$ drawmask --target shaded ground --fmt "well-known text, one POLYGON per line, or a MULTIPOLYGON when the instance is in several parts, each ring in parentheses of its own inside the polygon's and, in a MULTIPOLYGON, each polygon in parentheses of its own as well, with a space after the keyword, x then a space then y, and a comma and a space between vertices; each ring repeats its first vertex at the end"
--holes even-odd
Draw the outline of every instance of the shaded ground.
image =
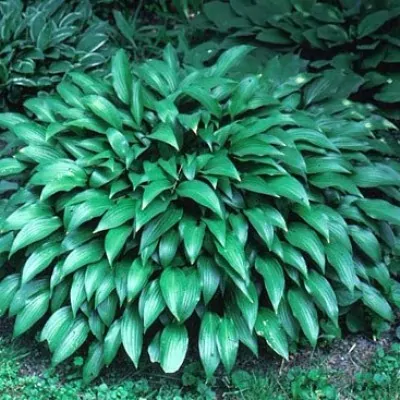
MULTIPOLYGON (((56 376, 53 389, 56 393, 61 388, 72 386, 72 397, 49 395, 48 399, 71 399, 75 398, 88 399, 178 399, 250 399, 267 398, 274 395, 274 400, 287 399, 371 399, 375 397, 361 397, 353 395, 357 374, 368 372, 376 357, 377 349, 383 349, 388 352, 392 344, 398 341, 392 331, 382 338, 376 340, 362 335, 353 335, 329 344, 322 342, 316 350, 301 349, 286 362, 267 351, 263 345, 258 359, 242 350, 236 367, 237 375, 244 374, 247 380, 252 379, 244 389, 235 377, 227 378, 220 369, 211 387, 207 387, 196 359, 195 355, 188 359, 183 373, 167 376, 156 366, 143 363, 140 372, 130 367, 131 363, 122 356, 112 368, 104 371, 101 377, 89 388, 89 392, 83 392, 79 378, 80 372, 80 357, 76 357, 55 370, 50 369, 50 355, 44 345, 37 343, 34 337, 25 336, 18 339, 12 340, 12 324, 10 319, 0 319, 0 365, 2 361, 2 348, 9 349, 13 363, 18 363, 17 374, 30 382, 34 378, 39 382, 48 382, 48 376, 56 376), (101 397, 98 393, 99 388, 116 388, 129 391, 138 384, 140 392, 146 393, 145 397, 133 395, 110 397, 101 397), (300 387, 300 392, 305 391, 310 394, 293 395, 293 385, 300 387), (321 393, 333 387, 334 397, 328 397, 321 393)), ((27 397, 2 397, 1 372, 0 373, 0 400, 27 397)), ((397 395, 390 394, 391 398, 383 395, 382 399, 395 399, 397 395)), ((400 354, 396 362, 400 368, 400 354)), ((47 397, 36 397, 40 399, 47 397)))

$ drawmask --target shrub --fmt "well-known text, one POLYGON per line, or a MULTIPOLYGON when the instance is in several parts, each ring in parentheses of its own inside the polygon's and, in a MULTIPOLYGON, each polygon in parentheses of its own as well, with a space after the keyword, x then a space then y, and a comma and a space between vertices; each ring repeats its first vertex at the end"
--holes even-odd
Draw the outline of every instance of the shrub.
POLYGON ((223 54, 213 66, 201 69, 181 67, 175 51, 169 45, 164 52, 164 60, 150 60, 130 70, 126 54, 120 50, 112 59, 111 84, 84 73, 74 72, 56 88, 58 94, 31 99, 24 103, 32 118, 13 113, 0 114, 0 123, 10 129, 25 144, 14 156, 0 160, 1 176, 23 173, 30 179, 2 203, 0 249, 1 256, 0 313, 15 316, 14 335, 20 335, 40 321, 46 321, 39 338, 48 342, 55 364, 64 361, 86 343, 90 344, 83 371, 86 381, 93 378, 116 357, 121 344, 137 368, 145 344, 151 361, 159 363, 167 374, 179 370, 191 342, 196 342, 207 376, 211 376, 221 361, 228 372, 234 365, 240 342, 258 355, 257 337, 264 338, 272 350, 287 359, 290 345, 306 338, 313 347, 320 336, 339 337, 341 320, 354 332, 370 322, 376 327, 393 320, 392 303, 399 305, 400 285, 392 278, 396 273, 393 254, 398 242, 400 166, 386 142, 374 138, 375 131, 392 129, 391 123, 374 113, 373 107, 343 100, 344 86, 328 99, 317 75, 304 72, 305 64, 297 57, 287 56, 273 59, 260 76, 248 75, 239 80, 229 76, 229 69, 252 49, 247 46, 234 47, 223 54))
MULTIPOLYGON (((193 27, 200 32, 201 44, 188 52, 187 59, 193 61, 204 61, 215 55, 221 48, 225 49, 235 44, 250 44, 258 46, 268 56, 278 53, 301 51, 302 56, 315 62, 311 65, 317 69, 329 67, 354 71, 364 78, 361 97, 364 101, 366 96, 380 103, 391 118, 400 119, 398 104, 400 100, 400 82, 398 73, 400 60, 400 4, 399 0, 374 1, 343 0, 339 1, 319 0, 304 1, 300 0, 266 1, 268 2, 234 0, 224 1, 215 0, 204 2, 203 12, 194 19, 193 27), (210 32, 208 44, 203 43, 204 31, 210 32)), ((253 60, 259 66, 260 56, 253 60)))
POLYGON ((25 4, 19 0, 8 0, 0 2, 0 23, 1 27, 0 40, 1 51, 0 56, 0 85, 1 109, 9 102, 20 105, 22 97, 35 95, 38 90, 55 86, 66 72, 73 70, 87 70, 96 67, 97 71, 108 61, 110 55, 109 36, 110 28, 107 22, 100 20, 93 15, 90 0, 68 2, 49 0, 25 4))

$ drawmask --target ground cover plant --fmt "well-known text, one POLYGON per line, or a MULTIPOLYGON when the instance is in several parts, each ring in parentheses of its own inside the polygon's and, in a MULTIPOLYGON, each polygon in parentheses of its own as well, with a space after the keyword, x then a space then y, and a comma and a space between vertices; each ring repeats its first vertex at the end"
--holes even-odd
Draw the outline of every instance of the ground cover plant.
POLYGON ((191 24, 195 30, 192 37, 195 42, 198 28, 199 45, 190 50, 187 56, 189 60, 201 63, 211 58, 221 50, 239 44, 251 44, 259 47, 259 55, 252 60, 255 66, 262 64, 265 58, 277 53, 298 52, 305 58, 313 61, 312 66, 317 70, 334 67, 359 74, 364 79, 358 98, 364 101, 368 99, 376 101, 391 118, 399 119, 398 106, 400 99, 400 80, 399 76, 400 50, 400 4, 399 0, 374 1, 342 0, 338 1, 324 0, 294 0, 272 1, 244 0, 213 0, 204 2, 202 12, 198 14, 191 24), (207 32, 209 40, 204 43, 207 32))
POLYGON ((0 114, 0 125, 10 131, 21 143, 11 155, 0 160, 0 172, 8 198, 1 200, 0 275, 0 314, 15 316, 14 335, 19 336, 31 328, 40 329, 40 339, 48 343, 55 365, 67 359, 86 344, 83 380, 89 382, 124 349, 136 368, 143 357, 159 364, 169 374, 180 369, 190 345, 197 349, 208 379, 221 363, 229 373, 235 364, 239 346, 246 346, 257 356, 260 337, 284 359, 298 344, 306 341, 315 347, 319 337, 340 337, 342 328, 355 332, 371 326, 375 332, 383 332, 395 318, 391 305, 399 306, 400 285, 395 279, 398 272, 400 209, 399 205, 400 165, 384 139, 376 139, 375 134, 396 128, 370 105, 348 101, 355 84, 346 74, 335 93, 325 90, 333 76, 308 73, 306 61, 291 55, 272 59, 259 75, 230 74, 231 68, 252 51, 250 46, 237 46, 223 53, 211 67, 198 68, 181 65, 175 49, 170 45, 165 48, 162 60, 153 59, 131 66, 123 49, 114 54, 108 81, 82 72, 70 72, 51 96, 43 94, 24 103, 26 114, 8 112, 0 114), (6 180, 15 176, 22 177, 20 186, 6 180))

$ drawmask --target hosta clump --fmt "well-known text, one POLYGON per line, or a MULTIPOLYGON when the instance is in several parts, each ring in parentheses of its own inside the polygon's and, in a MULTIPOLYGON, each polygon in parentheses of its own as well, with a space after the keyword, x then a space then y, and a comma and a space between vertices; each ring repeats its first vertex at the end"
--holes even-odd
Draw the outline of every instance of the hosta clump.
MULTIPOLYGON (((398 74, 400 59, 400 2, 396 0, 377 1, 373 0, 342 0, 338 1, 322 0, 284 0, 280 1, 234 0, 213 0, 204 2, 203 12, 194 19, 192 26, 199 30, 200 44, 190 51, 187 56, 192 62, 205 60, 214 56, 219 49, 226 48, 239 43, 253 44, 265 49, 267 55, 297 50, 301 50, 302 56, 314 62, 313 66, 317 69, 331 67, 353 71, 363 76, 365 81, 362 87, 362 99, 373 97, 387 112, 393 118, 400 119, 398 104, 400 100, 400 82, 398 74), (211 32, 209 43, 203 43, 204 30, 211 32)), ((253 60, 258 63, 259 57, 253 60)))
POLYGON ((272 60, 261 75, 234 79, 228 75, 231 66, 251 50, 243 45, 225 52, 212 67, 201 69, 182 68, 172 47, 166 47, 163 60, 151 60, 130 70, 126 54, 120 50, 113 58, 110 84, 81 73, 73 73, 57 87, 58 94, 29 100, 26 105, 35 116, 30 120, 19 114, 2 113, 0 119, 25 145, 12 157, 0 160, 1 176, 25 172, 30 181, 2 202, 0 250, 2 258, 0 289, 0 312, 15 316, 14 334, 18 336, 35 325, 42 328, 40 338, 48 342, 55 364, 62 362, 85 343, 90 344, 83 373, 86 381, 96 376, 104 365, 109 365, 122 347, 137 367, 146 354, 166 372, 177 371, 184 360, 190 342, 196 346, 208 377, 221 362, 228 372, 234 365, 240 343, 258 355, 258 337, 264 338, 273 350, 287 359, 289 345, 306 338, 314 347, 319 336, 338 337, 344 324, 353 332, 371 324, 380 331, 394 318, 391 304, 400 305, 400 286, 394 279, 396 272, 394 254, 399 252, 398 227, 400 220, 399 200, 400 168, 386 142, 374 139, 374 132, 394 128, 387 120, 374 115, 372 107, 340 99, 319 100, 314 75, 304 72, 304 63, 294 56, 272 60))
POLYGON ((101 21, 93 15, 90 1, 59 1, 51 0, 31 2, 23 2, 19 0, 8 0, 0 2, 0 24, 2 28, 0 34, 0 94, 2 108, 7 102, 16 103, 21 102, 21 97, 28 94, 36 94, 39 89, 53 87, 60 81, 65 72, 75 69, 86 70, 95 67, 99 70, 108 61, 110 53, 109 38, 110 29, 107 22, 101 21))

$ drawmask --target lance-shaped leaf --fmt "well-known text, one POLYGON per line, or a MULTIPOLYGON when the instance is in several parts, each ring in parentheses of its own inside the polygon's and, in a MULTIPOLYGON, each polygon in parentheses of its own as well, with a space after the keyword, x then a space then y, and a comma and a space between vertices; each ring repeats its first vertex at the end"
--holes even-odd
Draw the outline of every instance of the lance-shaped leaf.
POLYGON ((177 193, 180 197, 184 197, 189 198, 201 205, 208 208, 214 212, 222 218, 222 211, 220 203, 218 198, 214 190, 210 188, 207 184, 201 181, 195 180, 182 182, 177 188, 177 193))
POLYGON ((129 61, 128 57, 126 53, 123 49, 119 49, 112 59, 112 80, 114 89, 119 99, 125 104, 129 104, 131 95, 132 85, 132 75, 130 71, 129 61))
POLYGON ((125 309, 122 319, 121 328, 121 333, 122 343, 125 350, 128 355, 133 362, 136 368, 138 368, 139 359, 142 351, 143 341, 143 322, 139 315, 137 310, 134 306, 130 306, 125 309))
POLYGON ((148 224, 147 224, 142 233, 140 244, 140 250, 142 250, 157 240, 166 232, 174 226, 182 217, 183 213, 183 209, 170 209, 158 217, 154 219, 148 224))
POLYGON ((164 123, 162 123, 149 135, 147 137, 167 144, 174 148, 174 149, 179 150, 179 144, 177 138, 173 129, 170 124, 164 123))
POLYGON ((163 330, 160 337, 160 365, 165 373, 173 373, 177 371, 183 363, 188 347, 188 341, 189 343, 187 328, 183 325, 173 324, 169 324, 163 330))
POLYGON ((226 316, 221 319, 217 332, 217 346, 219 355, 222 362, 228 374, 232 369, 235 363, 238 351, 239 345, 239 339, 237 330, 235 325, 232 319, 226 316))
POLYGON ((327 279, 323 276, 312 270, 305 282, 305 286, 308 293, 312 296, 314 300, 321 310, 323 310, 336 325, 338 322, 338 313, 339 313, 337 301, 335 293, 332 288, 327 279))
POLYGON ((288 230, 285 234, 285 238, 291 245, 299 248, 304 251, 308 253, 321 269, 323 272, 325 269, 325 254, 324 247, 321 241, 317 235, 314 231, 304 224, 300 223, 293 223, 289 225, 288 230))
POLYGON ((220 318, 217 314, 210 312, 206 312, 203 316, 201 323, 198 343, 199 351, 200 358, 206 373, 207 378, 210 378, 214 373, 218 366, 220 362, 220 358, 217 345, 217 333, 219 328, 220 318))
POLYGON ((300 289, 290 289, 288 293, 288 300, 293 314, 299 323, 305 335, 313 347, 316 345, 319 333, 319 328, 318 317, 317 312, 313 303, 305 293, 300 289))
POLYGON ((39 218, 27 223, 19 232, 16 236, 14 240, 10 251, 10 255, 27 246, 33 243, 45 238, 62 226, 62 223, 58 217, 52 217, 50 218, 39 218))
POLYGON ((65 260, 62 266, 62 271, 63 275, 67 275, 86 265, 96 262, 100 260, 104 253, 104 249, 101 242, 98 240, 94 240, 77 248, 70 253, 65 260))
POLYGON ((52 359, 52 364, 56 365, 60 363, 72 355, 75 351, 81 347, 86 340, 90 329, 86 319, 81 315, 75 320, 69 331, 62 341, 55 350, 52 359))
POLYGON ((156 320, 164 309, 166 305, 162 294, 160 286, 159 279, 156 279, 148 284, 142 292, 140 296, 139 303, 139 312, 144 322, 144 330, 146 331, 156 320))
POLYGON ((185 269, 181 269, 174 267, 169 267, 162 272, 160 280, 160 286, 163 297, 167 306, 171 312, 179 322, 183 322, 190 317, 200 299, 201 292, 200 281, 197 271, 193 268, 185 269))
POLYGON ((104 362, 106 366, 110 365, 114 359, 120 347, 122 342, 121 333, 121 320, 118 319, 114 321, 112 325, 110 326, 106 335, 104 339, 104 362))
POLYGON ((221 277, 218 268, 213 259, 204 256, 200 256, 197 262, 197 268, 199 272, 200 279, 204 303, 208 304, 216 292, 218 288, 220 281, 221 277))
POLYGON ((18 314, 15 322, 13 336, 15 337, 20 335, 26 331, 34 325, 37 321, 41 319, 48 309, 49 305, 50 295, 51 294, 47 291, 40 293, 33 297, 29 298, 24 307, 18 314))
POLYGON ((335 270, 343 284, 351 291, 353 291, 357 281, 352 255, 338 243, 331 243, 326 246, 326 252, 328 261, 335 270))
POLYGON ((117 109, 110 101, 105 98, 98 95, 89 95, 84 98, 86 106, 97 116, 103 120, 109 123, 111 126, 120 131, 122 130, 122 119, 117 109))
POLYGON ((269 346, 277 353, 287 360, 289 356, 289 351, 287 337, 285 332, 282 328, 280 322, 278 318, 274 312, 265 308, 260 308, 257 318, 255 326, 256 331, 258 335, 263 337, 266 341, 269 346))
POLYGON ((255 264, 256 270, 263 276, 265 285, 268 295, 270 299, 275 312, 277 312, 280 303, 283 296, 284 291, 285 287, 285 279, 283 270, 281 266, 278 261, 274 258, 270 257, 257 257, 255 264))

